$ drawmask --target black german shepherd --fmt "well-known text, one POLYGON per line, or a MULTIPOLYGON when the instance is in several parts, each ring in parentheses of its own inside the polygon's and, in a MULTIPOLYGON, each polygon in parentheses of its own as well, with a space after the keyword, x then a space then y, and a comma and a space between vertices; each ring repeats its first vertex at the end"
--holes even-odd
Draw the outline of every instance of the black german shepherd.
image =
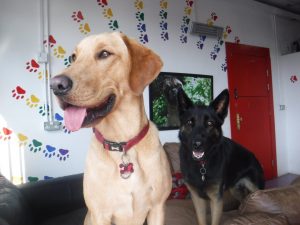
POLYGON ((206 201, 210 202, 212 221, 212 225, 218 225, 223 211, 223 203, 222 198, 224 190, 229 190, 238 200, 242 200, 246 195, 258 189, 264 189, 264 180, 262 167, 253 154, 242 146, 223 136, 221 127, 228 112, 229 94, 227 89, 223 91, 211 102, 209 106, 198 105, 194 105, 183 90, 181 88, 178 92, 178 105, 180 124, 179 138, 181 143, 180 150, 180 164, 184 179, 191 193, 193 202, 197 213, 198 224, 206 225, 206 201))

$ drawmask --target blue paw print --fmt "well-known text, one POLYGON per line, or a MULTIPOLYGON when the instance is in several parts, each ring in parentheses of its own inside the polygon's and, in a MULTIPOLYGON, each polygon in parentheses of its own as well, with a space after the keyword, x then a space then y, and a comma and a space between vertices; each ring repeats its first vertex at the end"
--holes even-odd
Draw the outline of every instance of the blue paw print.
POLYGON ((55 156, 55 154, 56 148, 50 145, 46 145, 46 148, 43 152, 45 157, 52 158, 50 157, 55 156))
POLYGON ((218 39, 218 43, 221 47, 224 43, 223 39, 219 38, 221 39, 218 39))
POLYGON ((139 36, 139 40, 144 44, 148 43, 148 38, 147 34, 142 34, 139 36))
POLYGON ((137 29, 141 32, 146 32, 146 24, 142 23, 138 23, 137 25, 137 29))
POLYGON ((56 114, 54 115, 56 120, 61 122, 62 121, 65 119, 58 113, 54 113, 56 114))
POLYGON ((200 41, 203 41, 203 43, 206 39, 206 35, 200 35, 200 41))
POLYGON ((190 18, 186 16, 184 16, 183 19, 183 24, 188 25, 190 22, 190 18))
POLYGON ((202 50, 204 46, 203 42, 199 41, 198 41, 196 45, 197 45, 197 48, 202 50))
POLYGON ((161 34, 161 37, 164 41, 169 40, 168 32, 163 31, 161 34))
POLYGON ((181 25, 181 29, 182 33, 187 34, 188 30, 188 26, 184 25, 181 25))
POLYGON ((211 59, 215 60, 217 58, 217 54, 215 52, 211 52, 210 55, 211 59))
POLYGON ((168 25, 167 22, 163 21, 161 21, 160 24, 161 29, 164 31, 168 29, 168 25))
POLYGON ((180 36, 180 39, 181 43, 187 43, 187 35, 183 34, 180 36))
POLYGON ((69 159, 69 150, 65 149, 59 149, 59 153, 57 154, 57 158, 58 157, 60 161, 65 161, 68 157, 69 159))
POLYGON ((224 62, 221 66, 222 71, 226 72, 227 70, 227 64, 225 63, 224 62))
POLYGON ((219 53, 220 49, 219 45, 215 45, 214 47, 214 51, 217 53, 219 53))

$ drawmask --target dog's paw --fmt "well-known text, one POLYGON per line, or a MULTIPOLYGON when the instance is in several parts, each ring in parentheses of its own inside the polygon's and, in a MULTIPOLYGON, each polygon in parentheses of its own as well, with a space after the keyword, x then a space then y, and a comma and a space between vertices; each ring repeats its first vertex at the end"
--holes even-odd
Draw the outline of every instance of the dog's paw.
POLYGON ((30 151, 34 152, 35 153, 41 151, 42 147, 42 142, 39 141, 35 139, 31 140, 33 141, 28 145, 30 151))
POLYGON ((77 11, 73 12, 72 16, 70 16, 74 19, 73 20, 79 23, 80 22, 83 20, 84 20, 84 18, 81 11, 79 11, 75 12, 77 11))
POLYGON ((56 148, 50 145, 48 145, 44 146, 46 147, 43 152, 45 157, 51 158, 52 156, 56 156, 55 155, 56 148))
POLYGON ((162 20, 166 20, 167 18, 168 13, 164 10, 160 10, 159 14, 162 20))
POLYGON ((23 99, 26 93, 26 89, 25 91, 22 87, 18 86, 16 88, 12 90, 12 97, 18 100, 21 99, 23 99))
POLYGON ((60 161, 64 161, 69 158, 69 150, 65 149, 59 149, 58 152, 57 156, 60 161))
POLYGON ((83 23, 85 24, 80 24, 79 29, 81 33, 86 34, 90 33, 91 31, 90 27, 88 23, 83 23))
POLYGON ((37 72, 38 68, 39 70, 40 65, 33 59, 31 61, 27 62, 26 63, 26 69, 30 72, 37 72))
POLYGON ((110 20, 108 24, 110 29, 115 30, 119 28, 117 20, 110 20))
POLYGON ((108 9, 104 9, 103 12, 103 16, 108 19, 111 19, 113 16, 113 12, 111 8, 106 8, 108 9))
POLYGON ((144 21, 144 13, 142 12, 137 12, 136 14, 136 18, 139 22, 144 21))
POLYGON ((64 49, 62 46, 59 46, 53 49, 54 55, 55 57, 60 58, 64 58, 65 56, 66 51, 64 49))
POLYGON ((31 95, 30 98, 27 98, 26 101, 27 106, 31 107, 29 108, 37 107, 39 102, 40 102, 39 97, 38 99, 35 95, 31 95))

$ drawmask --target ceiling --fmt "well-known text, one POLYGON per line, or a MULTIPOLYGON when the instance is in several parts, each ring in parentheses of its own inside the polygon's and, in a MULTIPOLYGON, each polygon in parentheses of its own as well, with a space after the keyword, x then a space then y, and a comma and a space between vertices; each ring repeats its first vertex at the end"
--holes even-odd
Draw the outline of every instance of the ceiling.
POLYGON ((280 8, 280 9, 288 11, 295 14, 300 15, 300 0, 253 0, 255 1, 272 6, 277 7, 275 8, 280 8))

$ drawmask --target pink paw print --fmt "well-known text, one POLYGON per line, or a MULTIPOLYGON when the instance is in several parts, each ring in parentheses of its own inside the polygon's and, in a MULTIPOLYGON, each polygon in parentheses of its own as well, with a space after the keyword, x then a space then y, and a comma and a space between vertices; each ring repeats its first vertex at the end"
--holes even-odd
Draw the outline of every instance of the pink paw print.
POLYGON ((291 82, 294 83, 298 81, 298 79, 296 75, 292 75, 290 79, 291 82))
POLYGON ((22 88, 19 86, 16 87, 16 88, 12 90, 12 97, 18 100, 21 99, 23 99, 25 95, 26 91, 22 88))
POLYGON ((30 72, 37 72, 38 68, 40 67, 38 63, 33 59, 31 61, 26 63, 26 69, 30 72))
POLYGON ((82 22, 80 21, 84 20, 84 18, 81 11, 76 11, 78 12, 73 12, 72 16, 73 20, 77 22, 82 22))
POLYGON ((47 46, 48 42, 49 44, 49 45, 51 48, 54 47, 55 43, 56 45, 56 42, 55 38, 51 35, 49 35, 48 40, 49 41, 45 40, 43 41, 45 42, 43 42, 46 48, 47 46))
POLYGON ((238 36, 236 36, 234 40, 235 40, 235 43, 239 44, 240 42, 240 40, 238 36))
POLYGON ((226 31, 229 35, 232 31, 232 30, 230 26, 226 26, 226 31))

